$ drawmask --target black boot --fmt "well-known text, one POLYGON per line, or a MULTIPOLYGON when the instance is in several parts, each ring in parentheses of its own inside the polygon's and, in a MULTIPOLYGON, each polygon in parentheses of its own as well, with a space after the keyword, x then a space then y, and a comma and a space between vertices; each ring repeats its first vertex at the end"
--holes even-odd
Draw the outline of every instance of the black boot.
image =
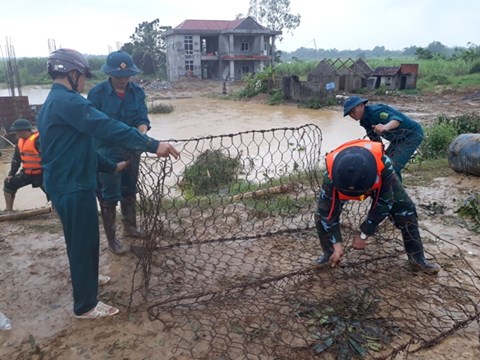
POLYGON ((126 197, 122 199, 120 203, 121 207, 122 218, 123 230, 123 235, 129 237, 134 237, 138 238, 140 237, 144 237, 144 233, 137 228, 136 219, 136 202, 134 196, 129 196, 131 197, 126 197))
MULTIPOLYGON (((330 249, 326 251, 325 252, 325 248, 323 255, 318 258, 315 262, 315 265, 320 268, 322 268, 328 266, 330 263, 330 258, 333 254, 333 246, 331 250, 330 249)), ((323 244, 322 246, 322 250, 324 248, 323 244)), ((322 240, 319 241, 322 243, 322 240)))
POLYGON ((405 250, 406 250, 410 266, 413 271, 419 271, 424 272, 431 275, 437 275, 441 268, 438 264, 428 262, 425 257, 424 252, 423 245, 421 241, 419 232, 418 225, 415 220, 406 224, 401 230, 404 243, 405 250))
POLYGON ((316 227, 321 247, 324 253, 315 261, 315 265, 320 268, 325 267, 330 264, 330 258, 333 254, 334 251, 333 246, 328 237, 321 226, 320 222, 315 215, 316 221, 316 227))
POLYGON ((116 203, 106 202, 102 201, 100 205, 102 217, 105 233, 108 243, 110 251, 116 255, 121 255, 125 254, 126 250, 116 236, 116 203))

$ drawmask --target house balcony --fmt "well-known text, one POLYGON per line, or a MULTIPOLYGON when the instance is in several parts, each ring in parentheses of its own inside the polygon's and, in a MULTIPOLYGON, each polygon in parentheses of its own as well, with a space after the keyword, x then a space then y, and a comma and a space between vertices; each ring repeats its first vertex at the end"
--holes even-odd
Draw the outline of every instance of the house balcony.
POLYGON ((268 61, 272 59, 272 57, 262 52, 263 53, 251 54, 225 54, 220 56, 220 59, 230 61, 228 60, 241 61, 268 61))
POLYGON ((216 52, 202 52, 201 55, 201 60, 211 61, 218 60, 219 60, 219 57, 218 52, 214 51, 216 52))

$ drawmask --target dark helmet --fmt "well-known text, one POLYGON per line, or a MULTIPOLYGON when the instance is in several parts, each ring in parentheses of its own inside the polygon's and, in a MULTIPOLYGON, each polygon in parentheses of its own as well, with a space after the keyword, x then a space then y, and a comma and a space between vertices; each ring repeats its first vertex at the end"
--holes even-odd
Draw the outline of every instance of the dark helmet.
POLYGON ((102 70, 105 74, 116 77, 130 77, 136 75, 140 73, 140 69, 135 65, 131 56, 127 52, 121 51, 116 51, 111 53, 107 56, 106 63, 102 66, 102 70))
POLYGON ((372 188, 377 179, 377 166, 375 158, 371 151, 365 148, 358 146, 353 146, 344 149, 334 157, 331 176, 334 186, 342 193, 348 196, 359 196, 364 194, 372 188))
POLYGON ((53 72, 54 73, 62 73, 66 74, 73 70, 76 70, 82 74, 85 74, 87 78, 90 78, 92 74, 87 59, 81 54, 77 51, 70 49, 65 49, 61 48, 53 51, 50 55, 47 61, 47 71, 51 76, 53 72))
POLYGON ((364 104, 365 104, 369 101, 367 99, 363 99, 357 96, 351 96, 345 101, 344 106, 344 116, 346 116, 357 106, 363 103, 364 104))
POLYGON ((32 125, 30 121, 25 119, 18 119, 14 121, 10 129, 10 132, 13 132, 25 130, 32 130, 32 125))

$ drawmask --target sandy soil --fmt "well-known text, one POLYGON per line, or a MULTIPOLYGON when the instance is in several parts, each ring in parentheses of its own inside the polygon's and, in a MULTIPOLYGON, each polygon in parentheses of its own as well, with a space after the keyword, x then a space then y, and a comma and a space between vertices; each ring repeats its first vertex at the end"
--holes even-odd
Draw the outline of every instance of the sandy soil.
MULTIPOLYGON (((12 331, 0 331, 0 359, 189 359, 188 355, 180 352, 173 353, 176 341, 160 322, 151 321, 141 307, 129 313, 126 309, 129 297, 135 257, 131 254, 121 257, 116 257, 108 253, 102 231, 100 268, 102 273, 113 276, 113 281, 100 289, 100 297, 107 302, 116 303, 122 310, 115 318, 98 320, 75 320, 72 315, 72 299, 67 259, 60 222, 55 214, 51 213, 24 220, 0 222, 0 310, 9 316, 13 323, 12 331)), ((475 269, 480 271, 480 235, 469 230, 463 221, 458 221, 454 211, 460 199, 465 199, 468 195, 480 193, 480 178, 461 174, 452 173, 447 176, 438 178, 429 186, 409 186, 408 190, 417 204, 421 224, 442 237, 456 242, 470 254, 470 259, 475 269), (443 208, 440 214, 436 209, 435 203, 443 208)), ((452 93, 424 96, 397 97, 391 96, 372 100, 394 105, 422 121, 433 119, 436 114, 457 115, 480 111, 480 98, 476 91, 462 94, 452 93)), ((480 359, 478 324, 472 324, 444 340, 441 344, 408 357, 410 359, 480 359)), ((153 90, 158 98, 198 96, 221 92, 222 83, 210 83, 206 86, 198 81, 176 84, 173 88, 153 90)), ((234 91, 233 85, 227 91, 234 91)))

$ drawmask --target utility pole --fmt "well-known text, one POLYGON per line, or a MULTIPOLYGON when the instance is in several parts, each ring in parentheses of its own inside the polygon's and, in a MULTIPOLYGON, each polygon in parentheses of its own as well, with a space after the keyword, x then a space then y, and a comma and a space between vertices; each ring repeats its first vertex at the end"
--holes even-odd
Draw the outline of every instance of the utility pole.
POLYGON ((50 53, 56 50, 57 48, 56 49, 56 44, 55 39, 48 39, 48 45, 49 53, 50 53))

